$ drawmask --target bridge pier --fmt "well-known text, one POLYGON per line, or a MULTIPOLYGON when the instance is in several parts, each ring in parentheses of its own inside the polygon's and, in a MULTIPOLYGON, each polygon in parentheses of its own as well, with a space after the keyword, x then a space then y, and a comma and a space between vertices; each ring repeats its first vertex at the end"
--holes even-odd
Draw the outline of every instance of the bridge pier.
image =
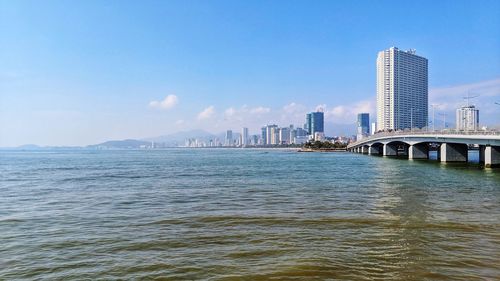
POLYGON ((397 145, 389 144, 384 144, 383 147, 383 156, 397 156, 397 145))
POLYGON ((369 147, 367 146, 362 146, 361 149, 361 153, 364 154, 368 154, 369 152, 369 147))
POLYGON ((368 155, 380 155, 380 146, 373 146, 373 145, 368 147, 368 155))
POLYGON ((468 160, 468 147, 466 144, 452 143, 442 143, 439 152, 439 157, 441 162, 467 162, 468 160))
POLYGON ((411 145, 409 146, 408 151, 408 158, 411 159, 428 159, 429 157, 429 148, 427 143, 417 143, 419 144, 411 145))
POLYGON ((485 168, 487 168, 500 167, 500 146, 480 145, 479 150, 480 163, 483 164, 485 168))

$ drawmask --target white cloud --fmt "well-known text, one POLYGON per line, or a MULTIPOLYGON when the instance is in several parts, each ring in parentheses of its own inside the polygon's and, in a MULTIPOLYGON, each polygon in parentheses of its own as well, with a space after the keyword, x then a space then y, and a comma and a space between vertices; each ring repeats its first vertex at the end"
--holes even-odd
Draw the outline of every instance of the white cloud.
POLYGON ((476 98, 470 99, 471 103, 486 104, 491 103, 490 99, 494 97, 500 97, 500 78, 489 80, 466 84, 434 88, 430 89, 429 96, 430 104, 435 104, 437 110, 448 111, 456 109, 466 103, 465 97, 469 94, 472 97, 476 96, 476 98))
POLYGON ((299 113, 304 113, 305 115, 306 107, 300 104, 294 103, 296 102, 291 102, 283 107, 283 111, 286 113, 290 114, 299 113))
POLYGON ((186 124, 185 123, 185 121, 181 119, 179 120, 178 120, 174 123, 179 126, 186 124))
POLYGON ((197 119, 199 120, 203 120, 211 118, 215 113, 215 109, 214 106, 210 106, 206 108, 203 111, 198 114, 197 119))
POLYGON ((178 97, 175 95, 167 95, 164 100, 158 101, 151 101, 149 104, 150 107, 162 109, 170 109, 177 105, 179 101, 178 97))
POLYGON ((321 105, 317 105, 315 109, 315 111, 324 112, 326 108, 326 104, 319 104, 321 105))
MULTIPOLYGON (((498 126, 500 122, 499 114, 500 110, 500 106, 496 105, 495 102, 500 102, 500 78, 464 84, 442 87, 431 88, 429 91, 429 106, 435 105, 434 115, 436 124, 443 122, 446 115, 446 123, 452 128, 455 121, 455 110, 468 102, 465 98, 468 94, 472 97, 469 104, 476 105, 480 112, 480 125, 498 126)), ((430 119, 432 117, 432 108, 429 112, 430 119)))
POLYGON ((250 109, 250 113, 253 114, 263 114, 268 113, 272 110, 270 108, 266 107, 259 106, 259 107, 254 108, 250 109))
POLYGON ((271 112, 271 108, 260 106, 252 108, 250 108, 246 105, 244 105, 238 109, 231 107, 225 110, 224 115, 225 119, 228 120, 240 120, 238 121, 248 120, 254 118, 258 115, 263 115, 271 112))
POLYGON ((225 114, 226 117, 231 117, 235 115, 236 114, 236 110, 232 107, 231 107, 227 109, 226 109, 224 114, 225 114))
POLYGON ((464 84, 445 87, 432 88, 429 92, 430 99, 437 99, 447 97, 453 97, 459 99, 465 97, 469 92, 471 96, 475 95, 479 95, 487 97, 496 96, 500 96, 500 78, 497 79, 482 81, 474 83, 464 84))
POLYGON ((373 100, 363 100, 357 102, 345 105, 338 105, 332 108, 333 109, 328 109, 326 105, 320 105, 323 107, 325 114, 325 119, 333 123, 340 124, 348 124, 356 122, 357 114, 360 113, 370 113, 372 121, 375 117, 375 104, 373 100))

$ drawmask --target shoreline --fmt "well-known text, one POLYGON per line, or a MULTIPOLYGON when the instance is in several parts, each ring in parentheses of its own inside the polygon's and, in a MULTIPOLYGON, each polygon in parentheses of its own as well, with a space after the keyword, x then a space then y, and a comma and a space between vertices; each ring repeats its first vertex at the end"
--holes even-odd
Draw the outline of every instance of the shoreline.
POLYGON ((299 152, 347 152, 347 150, 346 148, 334 149, 316 149, 306 148, 302 148, 297 151, 299 152))

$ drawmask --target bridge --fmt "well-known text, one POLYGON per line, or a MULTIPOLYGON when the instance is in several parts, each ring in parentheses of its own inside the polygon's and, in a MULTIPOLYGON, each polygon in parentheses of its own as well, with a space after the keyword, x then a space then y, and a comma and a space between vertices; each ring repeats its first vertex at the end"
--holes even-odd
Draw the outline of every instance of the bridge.
POLYGON ((487 168, 500 167, 500 132, 492 131, 468 131, 470 132, 448 130, 438 131, 427 131, 403 130, 405 131, 382 132, 366 137, 347 146, 347 150, 353 152, 371 155, 377 155, 391 157, 401 156, 410 159, 429 159, 429 151, 434 148, 437 149, 438 161, 445 162, 467 162, 469 148, 474 147, 479 148, 479 160, 481 165, 487 168))

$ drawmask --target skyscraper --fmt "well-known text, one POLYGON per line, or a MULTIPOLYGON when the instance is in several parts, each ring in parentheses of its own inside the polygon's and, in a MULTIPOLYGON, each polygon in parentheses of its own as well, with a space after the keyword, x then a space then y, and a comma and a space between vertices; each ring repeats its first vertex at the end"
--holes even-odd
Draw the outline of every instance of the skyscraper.
POLYGON ((249 137, 248 134, 248 128, 242 128, 241 141, 241 145, 243 146, 247 146, 248 144, 249 137))
POLYGON ((279 144, 290 144, 290 127, 284 127, 279 130, 279 144))
POLYGON ((414 50, 402 51, 395 47, 391 47, 390 49, 379 52, 377 59, 377 130, 384 130, 391 129, 395 130, 409 128, 422 128, 427 126, 428 116, 428 62, 426 58, 416 55, 414 50))
POLYGON ((225 146, 233 146, 233 141, 232 130, 227 130, 226 133, 225 142, 225 146))
POLYGON ((324 131, 324 113, 322 112, 311 112, 306 115, 306 131, 307 129, 309 135, 313 135, 314 136, 316 132, 323 133, 324 131))
POLYGON ((266 128, 266 145, 273 144, 277 144, 278 140, 277 133, 278 135, 278 126, 273 124, 274 125, 267 125, 266 128))
POLYGON ((479 110, 474 107, 476 106, 472 105, 467 105, 457 109, 456 112, 456 129, 459 130, 469 131, 470 130, 474 131, 478 129, 479 127, 479 110))
POLYGON ((265 126, 261 128, 261 145, 266 145, 267 143, 267 126, 265 126))
POLYGON ((370 131, 369 113, 359 113, 357 117, 357 139, 360 140, 364 137, 369 135, 370 131))

